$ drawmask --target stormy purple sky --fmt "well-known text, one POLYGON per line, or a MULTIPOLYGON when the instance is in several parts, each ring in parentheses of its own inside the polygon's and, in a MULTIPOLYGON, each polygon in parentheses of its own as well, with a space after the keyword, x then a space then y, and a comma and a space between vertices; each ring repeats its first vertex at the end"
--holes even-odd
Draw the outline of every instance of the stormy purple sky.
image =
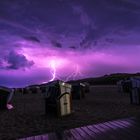
POLYGON ((52 77, 53 70, 52 68, 56 67, 56 78, 59 78, 63 80, 78 79, 89 77, 94 77, 112 73, 131 73, 140 72, 140 64, 139 60, 140 56, 140 0, 0 0, 0 85, 3 85, 12 87, 25 86, 31 84, 35 84, 49 81, 52 77))

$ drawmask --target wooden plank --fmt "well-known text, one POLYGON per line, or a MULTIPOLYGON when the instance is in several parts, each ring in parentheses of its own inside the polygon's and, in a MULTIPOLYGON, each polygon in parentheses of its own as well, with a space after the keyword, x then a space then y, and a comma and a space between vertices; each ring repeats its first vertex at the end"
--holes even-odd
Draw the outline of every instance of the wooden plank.
POLYGON ((133 124, 134 123, 129 121, 131 120, 125 121, 122 120, 121 122, 121 120, 116 123, 118 124, 123 127, 124 127, 125 131, 126 131, 131 134, 134 138, 140 139, 140 127, 139 129, 140 126, 137 127, 133 124), (130 126, 126 128, 127 125, 131 125, 130 126))
POLYGON ((108 128, 110 127, 104 126, 101 124, 96 124, 98 125, 93 125, 93 127, 95 127, 102 132, 104 132, 102 134, 107 138, 105 139, 109 139, 116 140, 116 138, 113 134, 112 136, 111 129, 108 128))
POLYGON ((137 118, 133 119, 135 118, 131 118, 129 119, 121 120, 119 121, 123 123, 121 124, 126 124, 127 126, 128 123, 132 125, 130 126, 137 126, 137 128, 140 128, 140 120, 136 119, 137 118))
POLYGON ((84 140, 82 136, 81 138, 81 134, 80 136, 79 133, 73 129, 70 130, 70 131, 75 139, 78 140, 84 140))
POLYGON ((87 130, 88 128, 90 133, 90 131, 94 134, 92 134, 95 138, 95 140, 104 140, 106 139, 102 137, 104 136, 100 135, 100 131, 92 127, 92 125, 88 125, 87 128, 87 130))
POLYGON ((48 134, 44 135, 46 134, 42 135, 41 134, 41 139, 39 140, 49 140, 48 134))
POLYGON ((107 130, 110 135, 111 139, 119 140, 117 139, 121 140, 124 140, 124 138, 122 138, 118 132, 116 127, 113 126, 106 123, 102 123, 104 124, 99 124, 106 129, 107 129, 107 130))
POLYGON ((34 137, 29 137, 27 138, 25 139, 27 140, 34 140, 34 137))
POLYGON ((115 124, 117 123, 113 122, 108 122, 108 124, 109 124, 116 127, 117 129, 114 131, 118 131, 118 137, 120 134, 122 138, 123 137, 129 140, 132 140, 133 139, 132 135, 129 134, 125 132, 123 128, 120 126, 115 124))
POLYGON ((64 135, 63 140, 75 140, 75 139, 72 133, 70 132, 72 131, 67 130, 65 132, 64 130, 64 135))
MULTIPOLYGON (((140 126, 136 127, 136 125, 135 127, 133 120, 132 122, 129 120, 125 121, 127 120, 123 121, 125 120, 121 120, 117 122, 116 123, 124 128, 127 132, 133 135, 137 135, 137 134, 134 133, 140 132, 140 129, 139 128, 140 126), (128 126, 128 127, 127 128, 127 126, 128 126), (125 128, 126 128, 127 129, 125 129, 125 128)), ((138 135, 139 136, 139 133, 138 135)))
POLYGON ((66 140, 68 140, 66 139, 71 140, 75 140, 75 139, 72 132, 70 130, 66 130, 64 131, 56 132, 55 134, 58 140, 63 140, 61 139, 66 140))
POLYGON ((131 125, 129 127, 124 130, 126 131, 135 137, 135 138, 140 139, 140 128, 139 124, 138 126, 133 122, 135 121, 130 122, 130 120, 126 121, 121 121, 121 120, 118 122, 116 123, 118 124, 125 128, 126 125, 131 125))
POLYGON ((48 136, 49 140, 58 140, 55 133, 49 133, 48 136))
POLYGON ((102 133, 97 129, 92 127, 94 126, 90 125, 88 126, 87 126, 93 133, 97 134, 102 133))
POLYGON ((96 135, 97 134, 93 133, 90 129, 87 128, 89 127, 81 127, 82 130, 86 132, 84 133, 86 133, 93 139, 95 139, 96 135))
POLYGON ((116 135, 116 138, 120 139, 118 140, 123 140, 127 138, 126 134, 122 133, 122 130, 121 129, 117 127, 112 124, 111 124, 108 122, 104 123, 105 126, 106 124, 106 126, 111 128, 112 129, 112 133, 113 133, 115 137, 116 135))
POLYGON ((90 140, 91 138, 87 133, 80 128, 75 128, 75 132, 76 130, 81 136, 82 137, 86 140, 90 140))
POLYGON ((24 138, 24 140, 34 140, 33 137, 26 137, 28 138, 24 138))
POLYGON ((128 122, 132 122, 130 123, 132 124, 138 128, 140 128, 140 120, 135 118, 136 119, 132 118, 128 120, 130 121, 128 122))
POLYGON ((118 140, 118 138, 116 138, 115 133, 113 129, 107 126, 102 123, 103 124, 99 124, 99 126, 105 129, 107 134, 110 135, 108 137, 113 140, 118 140))
POLYGON ((45 135, 34 136, 20 139, 17 140, 49 140, 48 135, 49 134, 43 134, 45 135))
POLYGON ((37 136, 36 137, 35 135, 34 140, 41 140, 41 135, 37 136))
POLYGON ((92 125, 92 126, 101 132, 105 132, 106 130, 99 126, 99 124, 95 124, 97 125, 92 125))
POLYGON ((96 138, 94 139, 99 140, 106 140, 106 137, 102 134, 103 133, 94 127, 92 126, 94 125, 88 125, 90 126, 86 126, 95 134, 96 138))

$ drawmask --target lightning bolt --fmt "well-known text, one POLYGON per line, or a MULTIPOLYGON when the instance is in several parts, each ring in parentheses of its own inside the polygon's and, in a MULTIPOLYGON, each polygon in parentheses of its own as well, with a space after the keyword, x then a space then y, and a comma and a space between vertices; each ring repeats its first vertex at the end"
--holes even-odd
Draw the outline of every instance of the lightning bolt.
POLYGON ((76 77, 80 76, 81 77, 84 75, 82 74, 78 65, 76 65, 76 69, 75 72, 73 76, 73 80, 76 80, 76 77))
POLYGON ((65 81, 67 81, 72 78, 72 80, 76 80, 76 77, 79 76, 80 76, 80 77, 84 75, 81 73, 78 65, 75 66, 75 71, 68 76, 67 77, 65 81))
POLYGON ((56 64, 54 60, 53 59, 50 63, 51 71, 52 77, 53 78, 49 80, 50 82, 55 80, 56 76, 56 64))
MULTIPOLYGON (((76 78, 80 76, 81 78, 83 75, 80 71, 80 69, 77 63, 74 68, 74 72, 73 72, 67 76, 65 76, 67 77, 62 79, 61 76, 60 77, 57 73, 57 66, 56 68, 57 64, 55 60, 51 60, 50 63, 50 72, 52 76, 52 77, 48 82, 55 81, 53 80, 57 79, 61 80, 65 82, 70 80, 73 79, 71 80, 76 80, 76 78)), ((45 83, 46 83, 46 82, 42 82, 45 83)))
POLYGON ((58 79, 64 81, 62 78, 59 78, 61 77, 56 74, 56 68, 57 70, 56 65, 56 61, 54 60, 53 59, 50 63, 50 67, 51 71, 50 71, 52 75, 52 79, 49 80, 49 82, 54 81, 56 79, 58 79))
POLYGON ((57 78, 58 79, 63 81, 63 79, 59 78, 61 77, 56 76, 56 68, 57 70, 56 65, 56 61, 55 60, 51 60, 50 63, 50 72, 52 76, 52 78, 47 82, 46 81, 41 83, 44 83, 42 84, 46 83, 53 81, 57 78))

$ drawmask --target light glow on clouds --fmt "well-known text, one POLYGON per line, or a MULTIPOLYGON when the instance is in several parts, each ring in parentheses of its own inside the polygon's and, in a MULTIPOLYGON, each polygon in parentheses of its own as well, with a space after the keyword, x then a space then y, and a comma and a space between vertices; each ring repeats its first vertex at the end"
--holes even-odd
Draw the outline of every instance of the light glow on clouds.
MULTIPOLYGON (((66 77, 64 76, 69 75, 76 71, 77 71, 77 66, 79 72, 84 73, 84 77, 88 77, 88 73, 90 75, 87 71, 87 73, 84 72, 90 69, 92 69, 93 70, 92 75, 94 72, 94 68, 95 70, 97 66, 101 64, 108 65, 120 66, 122 67, 131 68, 133 64, 133 66, 137 65, 138 62, 136 54, 131 54, 131 52, 120 52, 120 50, 119 49, 109 50, 104 50, 100 51, 96 50, 95 51, 87 50, 83 51, 85 52, 78 50, 80 51, 70 51, 66 49, 58 49, 47 47, 37 47, 37 46, 33 48, 28 48, 24 47, 19 51, 29 60, 33 60, 35 63, 33 67, 40 68, 50 68, 50 64, 53 60, 55 63, 55 67, 58 74, 59 75, 61 75, 61 77, 66 77), (128 56, 129 53, 129 58, 128 56), (134 59, 129 59, 132 58, 134 59), (131 65, 130 63, 131 61, 131 65)), ((95 77, 97 75, 99 74, 95 73, 95 77)))
POLYGON ((17 80, 15 80, 9 79, 9 83, 16 83, 12 85, 15 86, 18 80, 19 85, 22 86, 30 84, 35 84, 44 82, 48 82, 51 78, 51 80, 55 78, 58 79, 65 80, 63 81, 79 79, 89 77, 94 77, 99 76, 103 74, 108 74, 112 72, 137 72, 140 68, 139 62, 138 60, 138 56, 140 49, 138 46, 137 49, 137 54, 130 53, 128 49, 125 53, 118 49, 97 51, 99 50, 92 51, 90 50, 85 50, 84 52, 79 50, 75 51, 64 49, 58 49, 47 47, 41 47, 36 45, 34 48, 32 47, 29 48, 24 46, 17 51, 20 54, 24 55, 27 59, 29 61, 33 61, 34 65, 30 68, 13 70, 2 70, 0 71, 0 75, 12 77, 17 80))

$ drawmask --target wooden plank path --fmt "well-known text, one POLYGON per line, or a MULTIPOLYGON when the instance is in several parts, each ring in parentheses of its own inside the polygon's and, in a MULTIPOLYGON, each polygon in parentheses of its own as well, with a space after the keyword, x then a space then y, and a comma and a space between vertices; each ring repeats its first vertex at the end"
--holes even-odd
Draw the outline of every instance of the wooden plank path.
POLYGON ((17 139, 20 140, 140 140, 140 119, 136 118, 127 118, 125 119, 121 119, 107 122, 103 123, 95 124, 81 127, 73 129, 62 131, 64 132, 59 132, 44 134, 45 135, 33 136, 32 137, 17 139))

